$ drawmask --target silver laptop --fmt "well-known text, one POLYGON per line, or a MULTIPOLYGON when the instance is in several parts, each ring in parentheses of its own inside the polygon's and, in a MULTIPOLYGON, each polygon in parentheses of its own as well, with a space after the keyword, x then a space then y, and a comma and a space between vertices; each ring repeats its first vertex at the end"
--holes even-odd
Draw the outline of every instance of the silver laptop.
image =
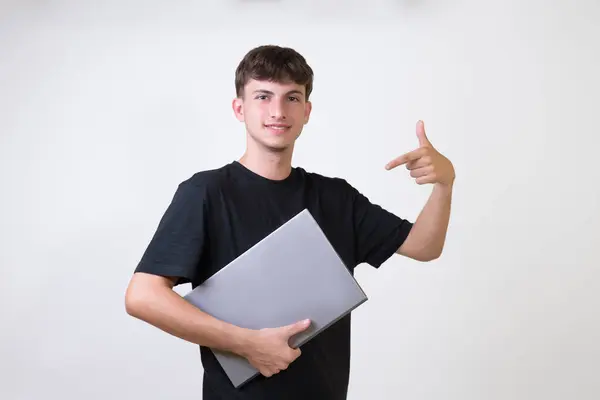
MULTIPOLYGON (((311 319, 311 327, 291 338, 290 345, 294 348, 301 346, 369 299, 342 261, 308 210, 303 210, 186 295, 184 299, 210 315, 227 322, 244 328, 255 329, 284 326, 305 319, 311 319)), ((213 349, 215 355, 234 386, 238 388, 260 373, 244 358, 235 354, 213 349)))

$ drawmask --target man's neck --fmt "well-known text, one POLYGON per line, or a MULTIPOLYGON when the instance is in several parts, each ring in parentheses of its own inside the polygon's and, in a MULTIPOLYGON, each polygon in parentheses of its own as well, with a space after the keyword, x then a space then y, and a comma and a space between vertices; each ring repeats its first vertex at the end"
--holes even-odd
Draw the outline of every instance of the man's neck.
POLYGON ((268 179, 275 180, 282 180, 288 177, 291 171, 291 159, 292 154, 291 149, 278 153, 274 153, 263 151, 252 151, 248 148, 239 160, 240 163, 250 170, 268 179))

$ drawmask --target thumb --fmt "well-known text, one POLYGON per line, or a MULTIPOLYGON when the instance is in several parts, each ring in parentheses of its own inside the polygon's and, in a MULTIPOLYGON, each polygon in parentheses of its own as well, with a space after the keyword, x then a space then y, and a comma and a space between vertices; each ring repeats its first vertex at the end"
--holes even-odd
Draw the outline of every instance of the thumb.
POLYGON ((424 123, 423 121, 419 120, 417 123, 416 132, 419 142, 419 143, 421 147, 426 146, 431 146, 431 144, 428 139, 425 132, 424 123))
POLYGON ((288 325, 285 330, 288 336, 292 336, 301 332, 305 330, 310 326, 311 322, 308 318, 305 320, 299 321, 295 323, 288 325))

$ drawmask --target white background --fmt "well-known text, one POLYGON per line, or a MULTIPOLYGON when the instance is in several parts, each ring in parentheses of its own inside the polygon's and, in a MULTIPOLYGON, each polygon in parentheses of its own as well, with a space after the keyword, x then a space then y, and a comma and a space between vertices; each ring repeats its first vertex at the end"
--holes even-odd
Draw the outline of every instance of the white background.
POLYGON ((313 116, 298 143, 294 164, 319 173, 346 178, 372 200, 403 217, 415 220, 432 187, 416 185, 403 168, 385 172, 385 162, 416 147, 415 122, 423 118, 431 142, 454 162, 457 173, 452 218, 444 257, 428 264, 393 256, 379 271, 362 265, 356 275, 371 300, 354 313, 350 399, 472 400, 591 399, 600 398, 599 227, 598 115, 600 104, 600 4, 596 1, 501 0, 493 1, 380 0, 362 1, 287 1, 113 2, 63 1, 0 1, 0 70, 1 262, 0 398, 8 400, 39 399, 199 399, 202 369, 196 346, 167 335, 125 314, 123 291, 178 183, 199 170, 216 167, 238 158, 245 147, 243 126, 233 117, 234 70, 242 56, 253 46, 270 43, 294 47, 305 56, 316 72, 313 116))

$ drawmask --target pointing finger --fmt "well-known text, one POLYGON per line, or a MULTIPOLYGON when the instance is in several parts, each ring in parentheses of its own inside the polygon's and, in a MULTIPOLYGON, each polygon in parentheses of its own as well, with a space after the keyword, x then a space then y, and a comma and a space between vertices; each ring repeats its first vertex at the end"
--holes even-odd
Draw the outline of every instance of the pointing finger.
POLYGON ((387 163, 385 167, 387 171, 388 170, 392 169, 400 165, 402 165, 408 162, 414 161, 418 159, 423 156, 423 151, 420 149, 418 149, 402 155, 387 163))

